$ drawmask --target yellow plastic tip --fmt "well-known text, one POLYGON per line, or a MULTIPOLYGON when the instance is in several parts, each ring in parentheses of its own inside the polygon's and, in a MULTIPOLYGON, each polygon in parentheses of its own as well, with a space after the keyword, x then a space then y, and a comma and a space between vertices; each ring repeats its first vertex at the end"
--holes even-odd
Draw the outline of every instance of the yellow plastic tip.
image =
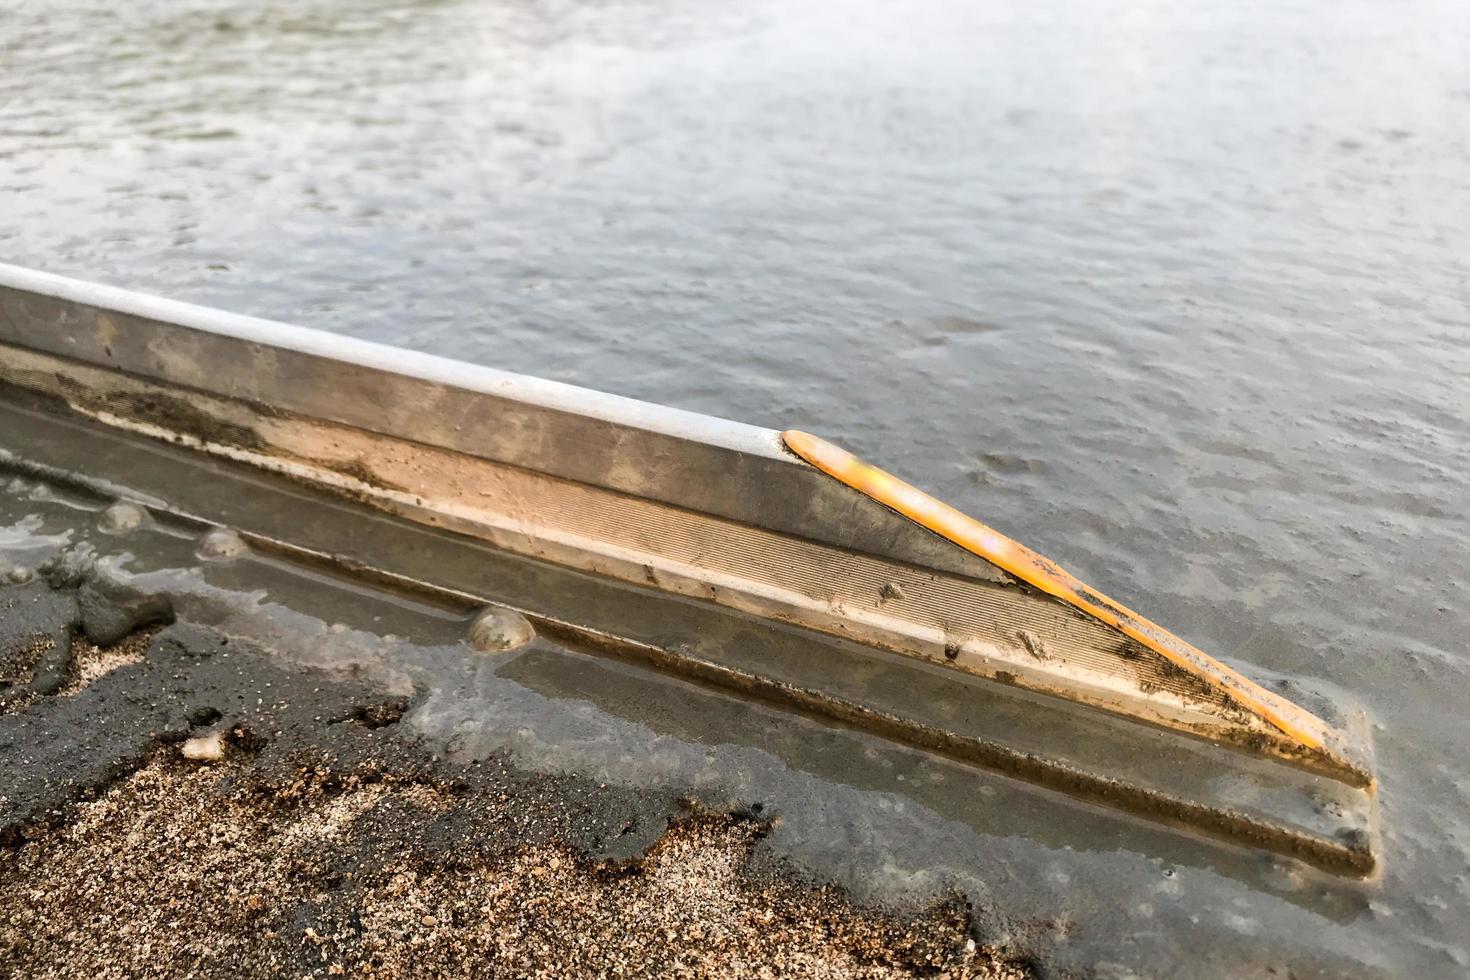
POLYGON ((1253 712, 1299 744, 1310 749, 1323 749, 1330 731, 1326 723, 1308 711, 1267 690, 1163 628, 1091 588, 1047 558, 879 468, 865 462, 832 443, 802 431, 788 430, 781 436, 789 449, 818 469, 998 567, 1022 581, 1115 628, 1253 712))

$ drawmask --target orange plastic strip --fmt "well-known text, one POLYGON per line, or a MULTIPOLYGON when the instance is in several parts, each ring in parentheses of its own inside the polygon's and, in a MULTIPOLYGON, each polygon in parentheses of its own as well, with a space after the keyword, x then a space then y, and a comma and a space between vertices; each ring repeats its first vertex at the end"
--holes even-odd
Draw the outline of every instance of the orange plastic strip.
POLYGON ((1032 586, 1117 629, 1217 689, 1308 749, 1323 749, 1330 730, 1321 719, 1232 670, 1170 632, 1090 588, 1050 560, 890 474, 863 461, 830 442, 799 430, 784 431, 783 440, 794 453, 824 472, 995 565, 1032 586))

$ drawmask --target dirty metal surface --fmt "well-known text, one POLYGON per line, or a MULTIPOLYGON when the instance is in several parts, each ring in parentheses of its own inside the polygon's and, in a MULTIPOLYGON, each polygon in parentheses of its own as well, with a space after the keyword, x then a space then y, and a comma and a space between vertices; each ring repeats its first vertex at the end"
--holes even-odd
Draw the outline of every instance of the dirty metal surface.
MULTIPOLYGON (((96 443, 6 413, 6 446, 64 446, 120 479, 112 485, 44 479, 12 457, 0 511, 0 556, 13 578, 36 580, 46 569, 88 569, 117 588, 166 597, 177 618, 262 647, 282 664, 360 679, 408 700, 401 719, 445 760, 463 765, 502 752, 530 771, 576 774, 637 793, 692 800, 715 811, 758 804, 775 821, 755 857, 844 885, 856 897, 903 908, 924 907, 958 890, 975 910, 976 931, 987 943, 1031 957, 1058 972, 1093 970, 1100 961, 1199 976, 1232 976, 1288 966, 1299 975, 1339 975, 1352 969, 1353 956, 1326 955, 1302 938, 1306 925, 1351 921, 1373 894, 1374 885, 1132 815, 1105 798, 1089 802, 802 710, 774 699, 751 699, 608 652, 608 636, 659 638, 686 653, 760 670, 821 649, 785 630, 702 605, 671 615, 666 598, 640 603, 635 590, 485 550, 464 559, 481 577, 477 596, 405 590, 272 549, 264 539, 169 516, 166 497, 213 499, 219 516, 244 529, 264 519, 308 521, 329 538, 354 525, 361 540, 341 536, 344 553, 382 539, 426 562, 459 562, 440 539, 414 546, 358 511, 339 523, 314 495, 206 458, 193 472, 176 468, 168 447, 149 448, 101 429, 96 443), (484 595, 527 610, 540 636, 528 646, 487 656, 464 642, 484 595), (1232 924, 1245 914, 1273 924, 1268 941, 1243 942, 1232 924), (577 632, 551 614, 560 602, 603 629, 577 632), (1131 932, 1146 923, 1158 942, 1140 944, 1131 932), (1136 896, 1118 920, 1118 890, 1136 896), (1187 956, 1166 937, 1189 933, 1187 956), (118 507, 118 496, 139 501, 136 512, 118 507)), ((1265 807, 1298 797, 1299 787, 1279 786, 1280 798, 1249 775, 1210 780, 1220 760, 1137 734, 1131 749, 1111 732, 1080 730, 1074 743, 1052 729, 1053 749, 1080 765, 1139 766, 1141 757, 1162 754, 1174 788, 1265 807)), ((903 688, 940 723, 994 738, 998 728, 1036 726, 1036 706, 965 700, 975 715, 926 696, 946 689, 909 675, 903 688)), ((855 698, 896 687, 879 662, 868 662, 845 682, 855 698)), ((1322 818, 1306 807, 1292 819, 1309 822, 1322 818)))
POLYGON ((12 267, 0 267, 0 339, 7 342, 0 380, 43 392, 106 424, 189 445, 354 496, 410 519, 472 535, 505 549, 831 633, 939 665, 1291 759, 1371 789, 1371 763, 1360 725, 1347 732, 1324 722, 1159 629, 1128 635, 1117 619, 1022 574, 1013 578, 991 561, 906 519, 880 501, 830 480, 784 451, 774 433, 569 388, 12 267))
MULTIPOLYGON (((1374 870, 1377 832, 1373 796, 1338 779, 1098 712, 969 678, 937 665, 917 665, 877 650, 729 612, 703 602, 669 599, 661 593, 522 559, 470 539, 408 524, 237 464, 221 463, 177 447, 115 434, 94 424, 0 404, 0 434, 12 471, 65 481, 105 497, 116 484, 130 497, 151 502, 159 518, 182 517, 188 527, 221 527, 281 556, 460 603, 490 603, 519 610, 544 632, 757 698, 913 744, 1127 812, 1291 855, 1334 871, 1362 875, 1374 870), (526 583, 507 593, 503 581, 526 583)), ((1300 691, 1346 728, 1356 720, 1308 686, 1300 691)))
MULTIPOLYGON (((258 410, 331 423, 574 481, 904 561, 980 577, 997 577, 991 567, 942 542, 912 534, 910 524, 885 509, 834 485, 782 449, 777 432, 475 365, 0 264, 0 339, 13 345, 237 403, 235 411, 258 410)), ((153 420, 228 442, 230 433, 269 446, 269 430, 251 438, 246 429, 212 425, 153 392, 137 391, 131 399, 135 409, 155 405, 153 420)), ((125 415, 126 392, 113 408, 125 415)))

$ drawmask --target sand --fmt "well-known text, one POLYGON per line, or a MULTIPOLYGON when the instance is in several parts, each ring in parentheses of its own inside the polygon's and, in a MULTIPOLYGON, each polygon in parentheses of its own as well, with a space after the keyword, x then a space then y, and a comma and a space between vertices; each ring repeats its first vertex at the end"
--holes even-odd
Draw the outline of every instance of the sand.
POLYGON ((250 786, 248 758, 196 764, 171 747, 95 802, 80 805, 76 820, 0 858, 0 959, 15 976, 92 978, 213 976, 532 977, 1025 977, 1027 973, 970 940, 964 907, 946 904, 907 920, 853 907, 836 890, 747 877, 743 866, 763 827, 759 821, 710 814, 678 822, 639 862, 597 862, 555 842, 460 861, 426 841, 437 819, 459 807, 516 808, 515 798, 485 800, 419 782, 335 780, 328 774, 303 772, 297 782, 269 793, 250 786))
MULTIPOLYGON (((186 623, 134 631, 107 645, 72 636, 64 681, 0 709, 0 976, 43 978, 326 977, 1027 977, 1032 968, 977 943, 968 908, 956 898, 916 911, 857 907, 839 890, 750 857, 770 825, 758 812, 708 812, 691 800, 518 769, 508 756, 459 767, 431 755, 400 722, 406 702, 357 683, 288 670, 275 658, 186 623)), ((78 608, 32 585, 4 597, 12 614, 17 690, 34 665, 27 636, 63 636, 78 608)))

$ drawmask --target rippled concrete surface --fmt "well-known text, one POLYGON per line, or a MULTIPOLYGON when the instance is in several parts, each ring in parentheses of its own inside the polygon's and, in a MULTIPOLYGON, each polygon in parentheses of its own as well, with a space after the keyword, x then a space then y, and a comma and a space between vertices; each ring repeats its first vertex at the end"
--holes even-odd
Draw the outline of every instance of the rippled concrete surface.
MULTIPOLYGON (((1242 663, 1336 682, 1373 712, 1382 782, 1386 869, 1356 914, 1322 919, 1319 939, 1374 969, 1454 976, 1470 968, 1464 917, 1470 901, 1470 614, 1466 605, 1470 482, 1470 10, 1457 0, 1410 2, 963 3, 958 0, 530 3, 6 3, 0 25, 0 255, 8 261, 390 342, 777 427, 795 423, 841 440, 1037 547, 1211 651, 1242 663)), ((1229 926, 1265 944, 1279 927, 1258 902, 1229 926)))

